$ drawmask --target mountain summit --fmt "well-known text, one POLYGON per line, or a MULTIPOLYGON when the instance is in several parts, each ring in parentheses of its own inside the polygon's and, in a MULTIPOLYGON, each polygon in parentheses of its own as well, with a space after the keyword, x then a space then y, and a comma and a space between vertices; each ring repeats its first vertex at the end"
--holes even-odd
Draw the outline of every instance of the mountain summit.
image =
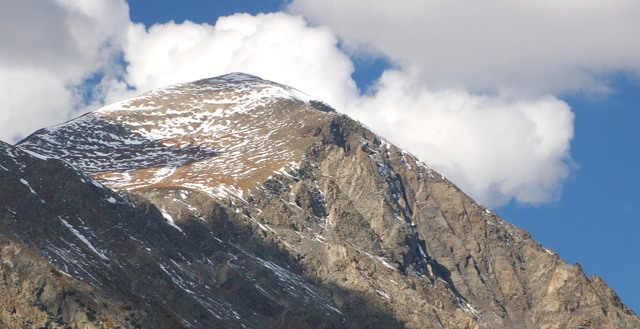
POLYGON ((640 328, 640 320, 598 276, 586 277, 578 264, 567 265, 554 251, 544 248, 525 231, 506 222, 470 198, 435 171, 350 118, 292 88, 245 74, 236 73, 160 89, 102 108, 61 125, 37 131, 16 146, 1 144, 0 151, 0 203, 0 274, 0 300, 10 300, 0 310, 0 327, 95 328, 542 328, 640 328))
POLYGON ((55 127, 40 130, 19 144, 23 147, 65 159, 110 187, 131 190, 147 189, 154 186, 171 186, 198 190, 217 197, 223 197, 229 194, 236 195, 254 187, 277 170, 288 171, 300 160, 300 152, 313 143, 313 136, 308 132, 333 117, 317 109, 329 108, 320 102, 309 100, 308 96, 292 88, 239 72, 212 79, 207 79, 156 90, 138 97, 104 107, 77 119, 55 127))

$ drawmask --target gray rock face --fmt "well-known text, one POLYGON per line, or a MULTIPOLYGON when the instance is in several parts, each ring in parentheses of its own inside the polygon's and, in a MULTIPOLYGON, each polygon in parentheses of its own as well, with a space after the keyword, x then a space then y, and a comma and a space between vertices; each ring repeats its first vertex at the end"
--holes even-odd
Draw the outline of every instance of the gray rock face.
POLYGON ((15 328, 32 327, 261 328, 640 328, 640 320, 598 276, 587 278, 578 265, 567 265, 554 251, 543 248, 528 233, 504 221, 466 195, 438 173, 349 118, 291 88, 241 73, 161 89, 96 111, 62 125, 38 131, 14 147, 2 143, 0 155, 0 249, 2 253, 0 292, 12 303, 0 306, 0 327, 15 328))

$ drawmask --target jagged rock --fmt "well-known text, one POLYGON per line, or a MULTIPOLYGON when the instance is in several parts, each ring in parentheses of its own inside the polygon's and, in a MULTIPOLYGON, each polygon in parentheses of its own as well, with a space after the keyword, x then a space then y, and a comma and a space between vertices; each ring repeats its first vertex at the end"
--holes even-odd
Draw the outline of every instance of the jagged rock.
MULTIPOLYGON (((465 195, 456 186, 412 156, 385 141, 355 121, 289 87, 244 74, 233 74, 157 90, 133 99, 113 104, 61 125, 36 132, 13 148, 3 144, 0 162, 3 233, 8 247, 29 252, 41 275, 26 276, 30 288, 45 279, 55 283, 58 277, 45 269, 59 271, 82 300, 96 301, 83 319, 83 307, 59 302, 64 289, 48 282, 44 315, 21 319, 46 324, 48 313, 63 326, 104 325, 107 318, 115 325, 132 327, 126 306, 133 310, 134 322, 146 328, 233 328, 237 327, 278 328, 640 328, 640 320, 599 277, 587 278, 578 265, 568 265, 553 251, 544 248, 525 231, 511 225, 465 195), (55 159, 44 159, 42 155, 67 161, 80 171, 55 159)), ((11 323, 10 317, 37 301, 29 289, 17 292, 26 298, 18 305, 7 305, 0 309, 0 324, 11 323)), ((6 278, 24 273, 2 265, 6 278)), ((5 284, 0 293, 17 293, 5 284)))

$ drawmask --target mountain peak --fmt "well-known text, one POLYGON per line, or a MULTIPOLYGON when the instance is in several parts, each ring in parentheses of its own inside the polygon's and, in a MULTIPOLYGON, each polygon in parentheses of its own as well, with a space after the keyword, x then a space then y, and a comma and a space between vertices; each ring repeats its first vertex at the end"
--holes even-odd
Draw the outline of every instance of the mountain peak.
POLYGON ((213 110, 211 116, 225 116, 237 113, 243 113, 270 102, 276 99, 288 99, 308 103, 312 100, 309 96, 291 87, 266 80, 249 74, 236 72, 217 77, 204 79, 186 83, 181 83, 166 87, 157 89, 131 99, 118 102, 99 109, 93 112, 107 117, 112 112, 119 112, 126 109, 140 111, 164 110, 170 112, 166 114, 176 114, 175 112, 213 110))
MULTIPOLYGON (((67 273, 101 291, 111 292, 119 302, 159 311, 156 316, 136 317, 150 328, 283 328, 306 327, 329 328, 554 328, 640 328, 640 321, 598 277, 587 278, 579 266, 566 264, 556 253, 544 248, 525 231, 508 223, 473 200, 419 160, 387 142, 357 122, 289 87, 244 74, 234 74, 175 85, 107 106, 58 126, 38 131, 19 144, 22 149, 65 160, 108 187, 129 190, 120 195, 81 174, 70 184, 75 172, 66 166, 65 175, 52 175, 64 163, 25 156, 30 164, 13 165, 13 156, 0 156, 0 183, 13 188, 0 191, 0 200, 8 200, 0 231, 9 224, 16 228, 10 236, 28 236, 43 256, 56 258, 58 268, 77 268, 78 272, 67 273), (33 233, 33 228, 57 228, 57 233, 33 233), (150 280, 159 287, 168 286, 164 291, 148 289, 150 280), (117 211, 112 219, 102 218, 111 210, 117 211), (27 174, 21 168, 44 168, 27 174), (23 201, 47 196, 34 204, 23 201), (140 257, 129 262, 130 250, 140 257), (95 261, 76 262, 70 256, 95 261), (45 249, 57 242, 58 250, 45 249), (96 198, 84 197, 91 190, 96 198), (60 186, 70 192, 57 192, 60 186)), ((118 307, 100 311, 121 322, 132 319, 118 307)), ((22 293, 32 297, 34 288, 22 293)))
POLYGON ((217 197, 241 196, 244 191, 277 171, 290 170, 300 159, 300 151, 314 141, 310 133, 338 115, 326 110, 326 105, 293 88, 243 73, 231 73, 218 77, 179 84, 155 90, 134 98, 108 105, 64 124, 38 131, 21 142, 19 146, 69 161, 110 187, 134 190, 152 187, 169 186, 195 189, 217 197))

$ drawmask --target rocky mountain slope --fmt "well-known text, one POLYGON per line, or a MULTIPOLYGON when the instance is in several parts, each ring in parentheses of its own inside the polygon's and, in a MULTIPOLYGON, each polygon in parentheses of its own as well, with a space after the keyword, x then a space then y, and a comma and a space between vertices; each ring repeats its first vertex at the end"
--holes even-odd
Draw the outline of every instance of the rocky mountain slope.
POLYGON ((553 251, 542 247, 530 235, 473 201, 438 173, 349 118, 291 88, 244 74, 230 75, 172 86, 99 109, 65 124, 37 131, 16 146, 0 145, 0 200, 1 300, 10 301, 0 307, 0 327, 99 328, 420 328, 640 328, 640 320, 598 276, 586 277, 578 265, 568 265, 553 251))

